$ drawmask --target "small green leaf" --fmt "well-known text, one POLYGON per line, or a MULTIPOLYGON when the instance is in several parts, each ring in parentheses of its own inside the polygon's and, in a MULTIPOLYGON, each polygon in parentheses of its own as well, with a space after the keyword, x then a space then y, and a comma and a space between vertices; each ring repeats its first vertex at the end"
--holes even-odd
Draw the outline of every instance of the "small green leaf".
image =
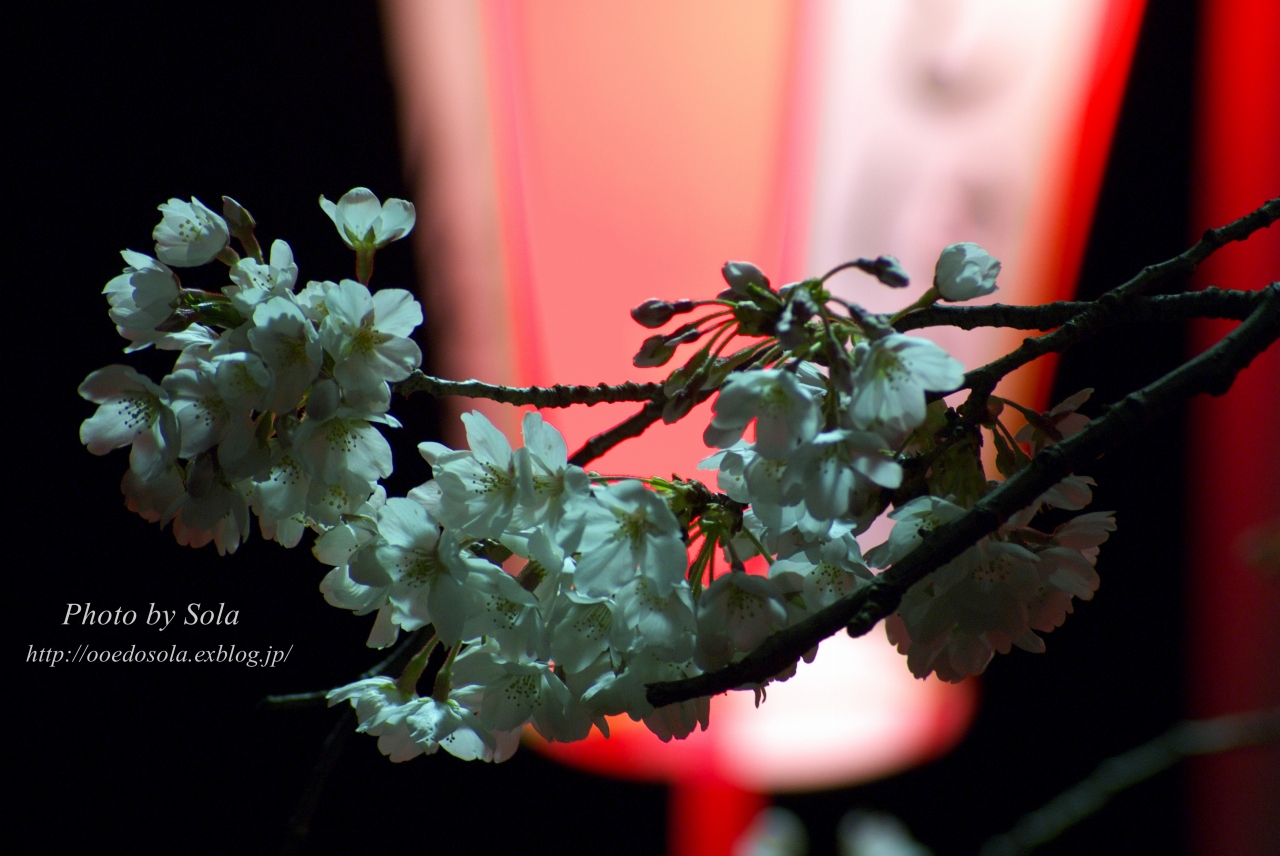
POLYGON ((982 465, 977 444, 967 441, 961 441, 947 449, 933 465, 927 480, 930 494, 941 496, 953 495, 957 504, 969 508, 988 491, 989 487, 982 465))
POLYGON ((711 343, 709 343, 698 351, 681 367, 672 372, 664 384, 664 393, 670 397, 685 388, 709 360, 711 343))
POLYGON ((729 374, 760 351, 757 346, 749 346, 738 351, 728 357, 716 358, 708 369, 705 388, 717 389, 722 386, 729 374))
POLYGON ((751 336, 766 336, 773 335, 776 324, 776 317, 760 308, 757 303, 743 300, 734 307, 733 314, 738 324, 738 331, 740 335, 751 336))
POLYGON ((998 472, 1006 478, 1011 477, 1018 469, 1016 454, 1002 434, 998 429, 994 429, 992 435, 997 451, 995 462, 998 472))

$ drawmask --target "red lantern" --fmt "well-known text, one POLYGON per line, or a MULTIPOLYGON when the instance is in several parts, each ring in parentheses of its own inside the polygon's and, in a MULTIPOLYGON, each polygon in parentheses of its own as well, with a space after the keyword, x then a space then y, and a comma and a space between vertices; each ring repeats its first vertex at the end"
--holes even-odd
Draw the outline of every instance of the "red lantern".
MULTIPOLYGON (((1031 304, 1070 296, 1143 6, 1141 0, 1027 3, 644 2, 486 3, 387 3, 392 53, 400 73, 407 162, 420 173, 428 213, 417 234, 431 263, 429 303, 439 375, 514 384, 589 383, 661 379, 633 369, 630 360, 642 337, 627 311, 649 298, 708 298, 721 289, 717 271, 726 259, 750 259, 780 283, 818 272, 853 255, 897 254, 922 291, 943 244, 976 240, 1005 262, 1000 299, 1031 304)), ((763 706, 743 692, 713 700, 711 730, 667 745, 625 717, 611 722, 612 738, 540 747, 561 761, 605 774, 673 782, 673 853, 726 853, 768 791, 821 788, 884 775, 945 752, 962 735, 975 707, 975 687, 914 680, 881 634, 862 639, 831 638, 794 679, 770 686, 763 706)), ((591 465, 604 474, 696 475, 707 406, 674 426, 658 426, 591 465)), ((634 404, 544 412, 574 445, 628 416, 634 404)), ((1007 351, 1008 337, 951 336, 944 344, 970 366, 1007 351)), ((1044 366, 1012 376, 1002 393, 1043 406, 1044 366)), ((846 274, 846 294, 878 311, 884 298, 904 299, 846 274)), ((466 401, 514 436, 519 413, 466 401)))

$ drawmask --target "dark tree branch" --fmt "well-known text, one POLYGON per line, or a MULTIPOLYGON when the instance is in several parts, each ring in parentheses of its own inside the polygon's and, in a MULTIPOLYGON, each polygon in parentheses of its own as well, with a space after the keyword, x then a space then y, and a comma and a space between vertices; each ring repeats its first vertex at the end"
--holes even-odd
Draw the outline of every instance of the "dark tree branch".
POLYGON ((301 853, 311 832, 311 823, 328 779, 342 751, 353 733, 356 719, 354 710, 346 709, 338 718, 323 743, 321 751, 297 806, 290 819, 286 838, 281 852, 287 856, 301 853))
POLYGON ((447 381, 416 371, 407 379, 392 386, 401 395, 424 392, 436 397, 458 396, 487 399, 514 405, 530 405, 540 408, 551 408, 635 401, 647 402, 638 412, 611 428, 591 438, 568 459, 571 464, 585 466, 621 442, 639 436, 662 417, 667 398, 660 383, 627 383, 611 386, 602 383, 596 386, 507 387, 477 381, 447 381))
POLYGON ((1199 242, 1175 258, 1145 268, 1127 282, 1105 295, 1103 301, 1112 295, 1128 298, 1150 293, 1162 280, 1189 275, 1203 261, 1226 244, 1246 240, 1255 232, 1270 226, 1280 217, 1280 196, 1268 200, 1252 212, 1224 226, 1206 231, 1199 242))
POLYGON ((661 419, 665 402, 664 397, 649 402, 632 416, 611 428, 590 438, 584 445, 569 457, 568 463, 583 467, 623 441, 640 436, 649 427, 661 419))
MULTIPOLYGON (((585 466, 625 440, 639 436, 649 427, 664 417, 664 409, 668 400, 665 395, 660 395, 626 420, 603 432, 589 439, 585 445, 568 458, 568 462, 580 466, 585 466)), ((693 406, 700 404, 717 392, 717 388, 700 390, 693 398, 693 406)), ((686 411, 677 418, 687 415, 686 411)), ((750 361, 743 366, 751 365, 750 361)))
MULTIPOLYGON (((341 712, 323 743, 318 758, 290 821, 282 854, 300 854, 311 831, 311 822, 328 779, 354 730, 356 719, 354 710, 347 708, 341 712)), ((356 677, 363 680, 397 671, 403 668, 409 654, 421 645, 429 632, 429 625, 406 635, 387 657, 356 677)), ((283 710, 324 706, 329 690, 318 692, 268 696, 259 702, 259 706, 283 710)))
POLYGON ((424 392, 437 398, 455 396, 486 399, 514 405, 531 405, 538 408, 561 408, 576 405, 591 406, 600 403, 651 401, 663 398, 662 384, 629 382, 611 386, 602 383, 596 386, 576 385, 556 385, 549 387, 511 387, 485 383, 477 380, 453 381, 437 378, 416 370, 410 377, 393 385, 395 391, 405 396, 418 392, 424 392))
POLYGON ((1200 241, 1175 258, 1147 267, 1127 282, 1103 295, 1086 309, 1053 332, 1040 337, 1026 339, 1021 346, 1009 354, 966 374, 963 388, 969 388, 983 396, 990 393, 1001 378, 1023 365, 1047 353, 1064 351, 1084 338, 1119 320, 1128 304, 1153 290, 1163 281, 1188 275, 1205 259, 1227 243, 1245 240, 1256 231, 1268 227, 1280 217, 1280 197, 1270 200, 1251 213, 1221 228, 1207 231, 1200 241))
MULTIPOLYGON (((894 327, 900 332, 936 326, 949 326, 967 330, 986 327, 996 327, 1029 330, 1052 330, 1071 320, 1094 305, 1094 301, 1060 301, 1036 306, 1022 306, 999 304, 980 306, 956 306, 936 305, 913 312, 895 322, 894 327)), ((1249 315, 1261 299, 1261 292, 1208 288, 1202 291, 1135 299, 1113 319, 1118 323, 1150 323, 1173 322, 1196 318, 1209 318, 1241 320, 1249 315)))
POLYGON ((1092 774, 1045 805, 1021 818, 1010 831, 989 840, 980 850, 980 856, 1021 856, 1050 841, 1100 809, 1117 793, 1167 769, 1184 758, 1280 740, 1280 709, 1179 723, 1150 742, 1102 762, 1092 774))
MULTIPOLYGON (((1026 340, 1013 353, 967 374, 964 387, 974 390, 968 411, 978 413, 1001 376, 1050 351, 1061 351, 1105 326, 1127 320, 1165 320, 1195 316, 1236 318, 1244 316, 1259 298, 1214 289, 1198 294, 1146 300, 1137 299, 1165 279, 1190 273, 1200 262, 1226 243, 1242 240, 1280 218, 1280 198, 1270 200, 1252 213, 1220 229, 1208 231, 1196 245, 1174 259, 1145 268, 1137 276, 1096 301, 1081 303, 1057 303, 1039 307, 931 307, 904 317, 898 324, 899 331, 942 323, 967 328, 982 326, 1007 326, 1022 329, 1042 329, 1058 326, 1051 334, 1026 340)), ((640 411, 606 431, 591 438, 569 458, 569 462, 583 467, 621 442, 639 436, 662 417, 666 398, 661 383, 584 386, 510 387, 476 381, 448 381, 417 372, 393 386, 402 396, 422 391, 437 397, 458 396, 489 399, 503 403, 549 408, 629 401, 647 401, 640 411)), ((706 389, 699 396, 699 402, 715 392, 706 389)))
POLYGON ((1025 467, 983 497, 965 515, 926 534, 922 544, 872 582, 804 620, 769 637, 743 659, 724 668, 684 680, 649 684, 646 695, 650 703, 657 707, 767 681, 797 661, 806 652, 844 626, 853 637, 864 634, 896 609, 906 591, 934 570, 946 564, 1071 473, 1116 446, 1183 401, 1199 393, 1220 394, 1228 390, 1238 373, 1280 336, 1280 283, 1267 287, 1257 308, 1241 325, 1208 350, 1158 380, 1107 408, 1106 412, 1074 436, 1044 449, 1025 467))

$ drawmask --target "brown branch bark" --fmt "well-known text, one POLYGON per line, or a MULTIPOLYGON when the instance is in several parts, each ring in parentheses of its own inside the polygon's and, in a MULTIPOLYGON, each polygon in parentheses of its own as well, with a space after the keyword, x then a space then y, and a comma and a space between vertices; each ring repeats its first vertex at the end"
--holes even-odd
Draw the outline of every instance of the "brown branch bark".
MULTIPOLYGON (((967 330, 990 327, 1030 330, 1052 330, 1071 320, 1094 305, 1094 301, 1060 301, 1034 306, 995 304, 980 306, 956 306, 936 305, 913 312, 895 322, 894 327, 900 332, 936 326, 949 326, 967 330)), ((1261 298, 1260 291, 1224 290, 1210 287, 1201 291, 1134 299, 1114 318, 1117 323, 1141 324, 1183 321, 1192 318, 1208 318, 1242 320, 1250 314, 1261 298)))
POLYGON ((1020 856, 1054 839, 1101 808, 1116 794, 1172 766, 1182 759, 1280 740, 1280 708, 1179 723, 1151 741, 1101 763, 1091 775, 1038 809, 1025 815, 1009 832, 992 838, 981 848, 979 856, 1020 856))
POLYGON ((990 392, 1005 375, 1047 353, 1064 351, 1084 338, 1119 321, 1127 304, 1152 291, 1164 281, 1188 275, 1205 259, 1228 243, 1245 240, 1256 231, 1268 227, 1280 217, 1280 197, 1269 200, 1253 212, 1225 226, 1207 231, 1195 245, 1172 259, 1145 268, 1130 280, 1103 295, 1086 310, 1047 335, 1024 340, 1021 346, 1009 354, 966 374, 964 386, 984 394, 990 392))
POLYGON ((579 449, 568 458, 568 463, 583 467, 623 441, 643 434, 645 430, 662 418, 664 400, 658 399, 648 403, 632 416, 611 428, 592 437, 579 449))
POLYGON ((437 398, 455 396, 486 399, 514 405, 531 405, 538 408, 560 408, 578 405, 655 400, 663 397, 662 384, 629 382, 616 385, 556 385, 548 387, 511 387, 485 383, 478 380, 452 381, 434 377, 416 370, 410 377, 393 385, 395 391, 405 396, 418 392, 424 392, 437 398))

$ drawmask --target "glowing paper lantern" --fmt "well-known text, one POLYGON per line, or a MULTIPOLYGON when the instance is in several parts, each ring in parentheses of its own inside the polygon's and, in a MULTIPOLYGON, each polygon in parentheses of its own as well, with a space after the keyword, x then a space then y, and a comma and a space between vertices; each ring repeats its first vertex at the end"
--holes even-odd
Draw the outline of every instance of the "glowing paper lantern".
MULTIPOLYGON (((1029 303, 1059 297, 1072 281, 1097 186, 1142 5, 1140 1, 927 3, 929 19, 913 17, 917 5, 900 2, 593 2, 390 2, 386 3, 393 56, 399 70, 408 161, 421 177, 419 240, 431 265, 428 300, 439 374, 504 383, 598 383, 638 378, 630 359, 642 336, 626 311, 649 297, 709 297, 722 288, 716 273, 725 259, 751 259, 780 283, 814 273, 855 253, 898 253, 923 291, 931 275, 932 255, 946 242, 985 239, 969 228, 982 220, 929 220, 931 194, 976 168, 999 160, 1007 215, 990 248, 1007 260, 1001 299, 1029 303), (887 162, 899 182, 883 195, 884 217, 848 212, 884 176, 887 162), (944 143, 902 149, 924 131, 970 140, 958 157, 944 143), (892 75, 918 73, 936 104, 917 105, 918 81, 894 96, 892 75), (1018 157, 982 145, 1006 138, 1018 157), (859 218, 888 231, 859 230, 859 218)), ((835 637, 757 710, 749 693, 714 699, 711 731, 666 745, 626 718, 613 722, 613 739, 547 747, 560 760, 613 775, 674 781, 673 822, 720 817, 719 845, 696 826, 676 829, 676 852, 724 852, 759 804, 742 793, 833 786, 892 772, 945 751, 962 734, 974 708, 974 687, 914 680, 879 632, 861 640, 835 637), (693 811, 704 797, 718 807, 693 811)), ((697 472, 708 405, 682 422, 624 444, 591 466, 607 474, 697 472)), ((574 446, 631 414, 635 404, 544 412, 574 446)), ((970 366, 997 356, 1004 339, 947 341, 970 366)), ((513 437, 519 413, 479 403, 513 437)), ((861 282, 855 298, 879 309, 874 289, 861 282)), ((1034 374, 1025 374, 1020 395, 1037 388, 1034 374)))

